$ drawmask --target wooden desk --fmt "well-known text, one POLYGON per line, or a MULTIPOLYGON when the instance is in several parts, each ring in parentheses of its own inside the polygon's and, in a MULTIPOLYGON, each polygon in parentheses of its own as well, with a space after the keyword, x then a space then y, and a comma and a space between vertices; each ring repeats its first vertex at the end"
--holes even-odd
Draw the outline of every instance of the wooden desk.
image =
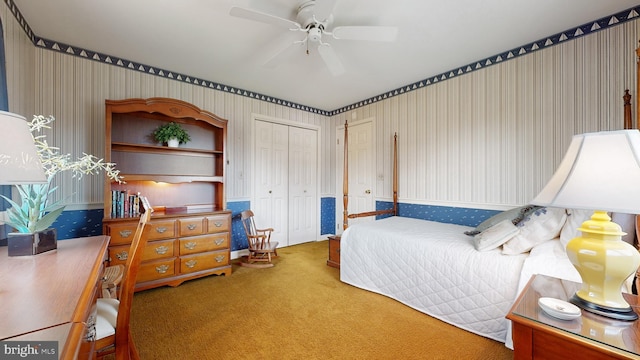
POLYGON ((32 256, 8 257, 6 247, 0 247, 0 340, 31 341, 58 341, 60 359, 68 359, 85 358, 93 345, 86 338, 88 319, 95 316, 95 301, 101 287, 100 283, 109 240, 106 235, 58 241, 58 249, 32 256))
MULTIPOLYGON (((582 286, 578 283, 540 275, 534 275, 516 301, 507 317, 513 324, 514 359, 637 359, 640 355, 640 321, 627 321, 617 320, 597 315, 583 310, 580 318, 572 320, 560 320, 546 314, 538 305, 538 298, 543 297, 552 297, 566 301, 582 286)), ((623 293, 624 299, 637 309, 640 304, 639 297, 623 293)))

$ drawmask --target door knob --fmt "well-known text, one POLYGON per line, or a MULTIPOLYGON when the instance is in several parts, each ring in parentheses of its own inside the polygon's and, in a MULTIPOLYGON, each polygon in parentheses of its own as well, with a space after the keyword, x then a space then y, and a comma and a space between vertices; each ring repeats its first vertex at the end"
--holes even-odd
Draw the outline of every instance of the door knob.
POLYGON ((372 192, 370 190, 366 190, 365 192, 366 194, 370 194, 372 192))

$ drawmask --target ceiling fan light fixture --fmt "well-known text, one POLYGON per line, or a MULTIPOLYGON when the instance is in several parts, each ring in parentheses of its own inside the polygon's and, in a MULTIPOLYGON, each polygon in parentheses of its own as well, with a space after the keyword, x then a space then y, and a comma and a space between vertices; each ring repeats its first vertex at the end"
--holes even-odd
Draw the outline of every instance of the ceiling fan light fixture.
POLYGON ((308 34, 308 40, 312 42, 321 42, 322 33, 321 29, 320 29, 316 27, 313 27, 309 29, 308 34))
POLYGON ((333 76, 339 76, 345 72, 344 67, 334 48, 329 42, 323 42, 322 37, 335 39, 372 41, 383 42, 396 40, 398 28, 389 26, 377 26, 357 25, 333 27, 333 10, 338 0, 298 0, 299 5, 297 9, 295 20, 281 17, 249 8, 232 7, 229 15, 287 28, 293 32, 305 32, 303 39, 290 42, 288 47, 280 50, 277 54, 270 57, 268 64, 273 64, 276 58, 282 58, 281 54, 288 54, 293 45, 306 45, 306 54, 309 54, 310 42, 315 47, 326 66, 333 76))

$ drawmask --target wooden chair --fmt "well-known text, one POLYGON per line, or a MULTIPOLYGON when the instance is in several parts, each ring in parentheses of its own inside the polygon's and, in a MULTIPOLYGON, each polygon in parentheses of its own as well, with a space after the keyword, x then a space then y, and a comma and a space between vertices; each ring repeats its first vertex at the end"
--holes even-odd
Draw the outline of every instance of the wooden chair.
POLYGON ((121 264, 105 267, 104 274, 102 280, 102 298, 119 298, 118 292, 119 286, 123 276, 125 267, 121 264))
POLYGON ((145 211, 141 216, 130 247, 120 288, 120 295, 118 299, 112 298, 99 298, 97 302, 96 337, 95 352, 93 358, 101 358, 106 355, 115 353, 115 358, 119 360, 130 359, 140 359, 130 332, 130 315, 136 280, 145 246, 147 242, 147 237, 144 231, 146 224, 149 220, 153 211, 146 198, 142 198, 145 211))
POLYGON ((260 268, 271 267, 273 266, 272 257, 277 257, 277 250, 278 242, 271 242, 270 239, 273 228, 259 229, 256 228, 254 218, 254 213, 250 210, 241 211, 241 219, 244 227, 248 242, 248 248, 249 254, 246 261, 239 262, 241 266, 260 268))

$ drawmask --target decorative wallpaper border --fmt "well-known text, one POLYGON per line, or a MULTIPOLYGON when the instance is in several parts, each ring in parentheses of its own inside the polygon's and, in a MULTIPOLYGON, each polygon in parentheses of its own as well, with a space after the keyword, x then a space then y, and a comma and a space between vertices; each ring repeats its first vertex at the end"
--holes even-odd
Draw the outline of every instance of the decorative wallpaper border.
POLYGON ((34 33, 20 12, 13 0, 4 0, 8 7, 34 45, 51 50, 137 71, 179 81, 272 103, 325 116, 332 116, 412 91, 471 72, 475 71, 549 47, 630 21, 639 16, 640 5, 602 18, 539 40, 463 66, 430 77, 335 110, 323 110, 247 90, 184 74, 143 64, 114 56, 100 53, 40 37, 34 33))
POLYGON ((468 73, 475 71, 540 50, 546 48, 590 34, 631 20, 639 16, 640 6, 632 8, 559 33, 539 40, 460 67, 390 91, 342 108, 331 111, 331 115, 335 115, 347 111, 396 96, 468 73))

